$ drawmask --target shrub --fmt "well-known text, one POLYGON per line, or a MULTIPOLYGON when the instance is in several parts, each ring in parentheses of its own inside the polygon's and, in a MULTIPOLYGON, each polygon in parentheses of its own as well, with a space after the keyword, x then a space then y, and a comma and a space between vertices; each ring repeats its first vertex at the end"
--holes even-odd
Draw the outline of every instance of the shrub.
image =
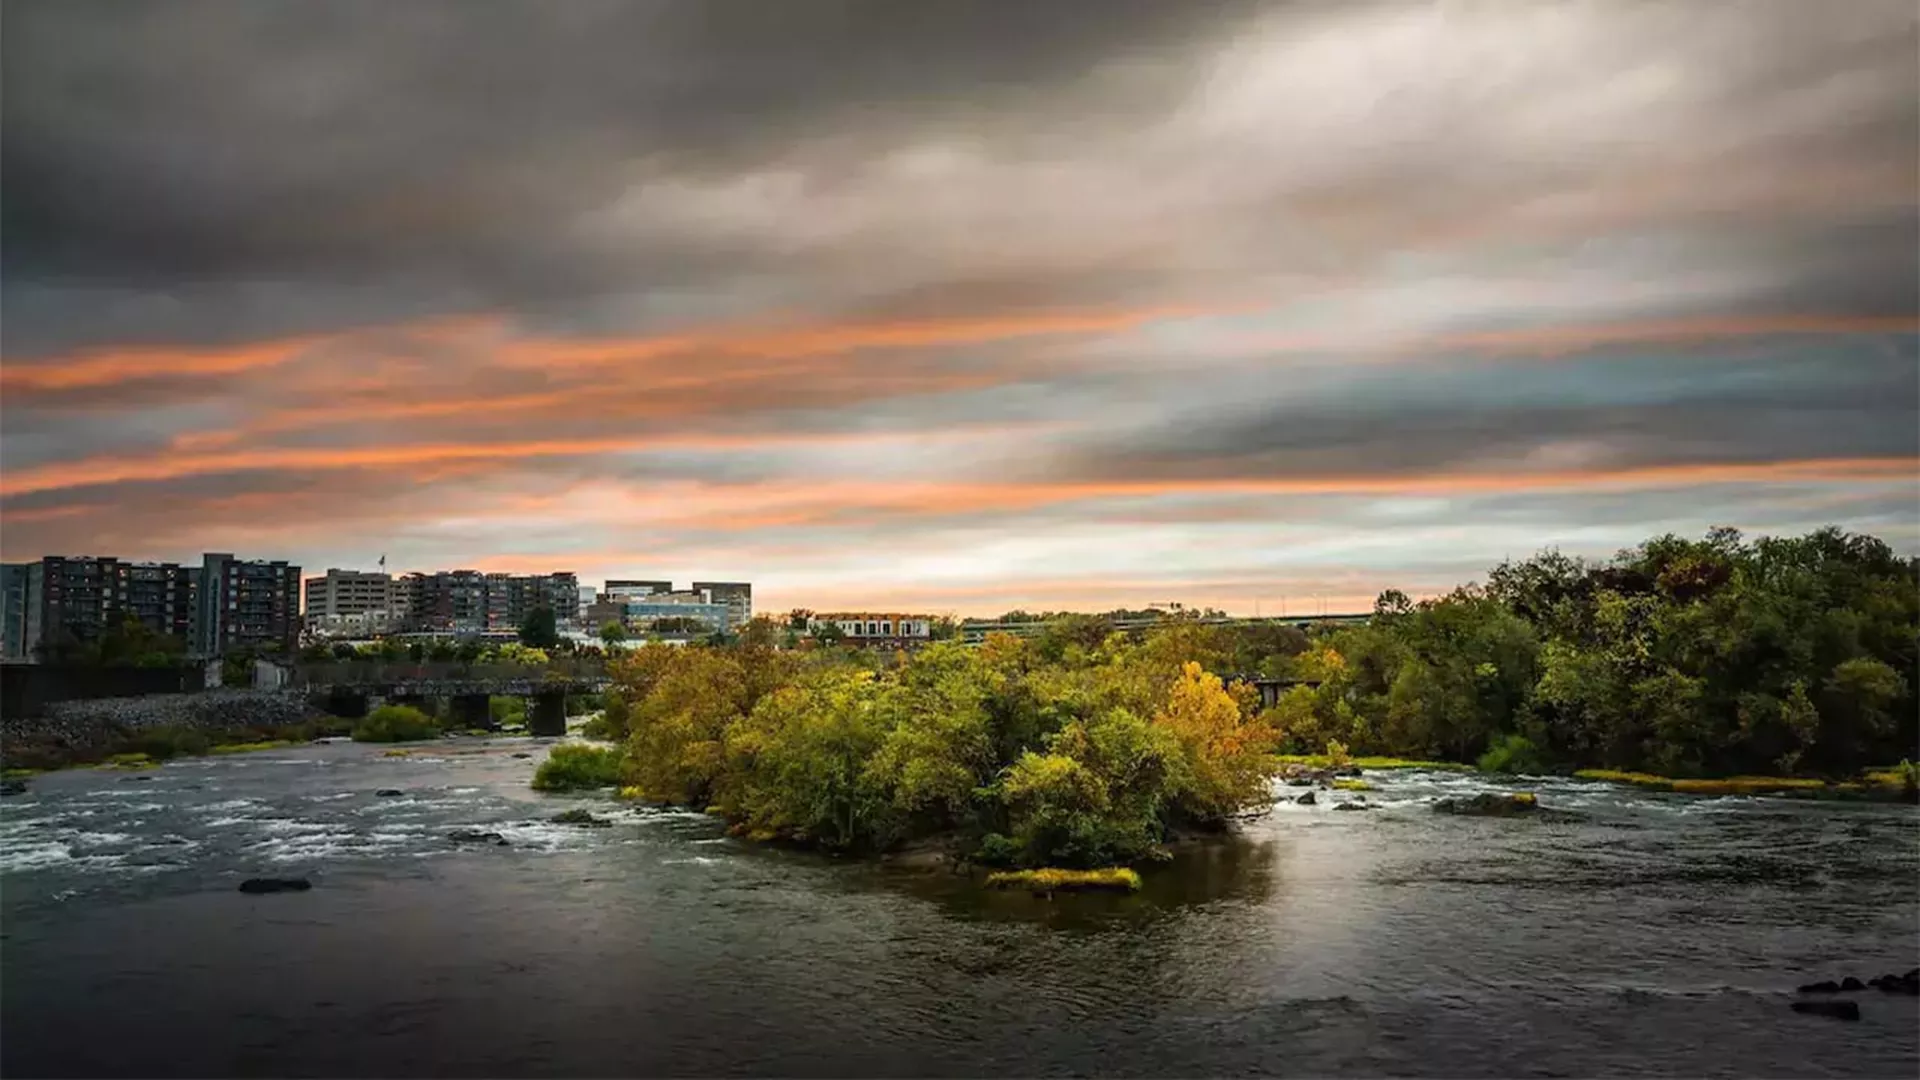
POLYGON ((1352 764, 1352 760, 1345 745, 1336 740, 1329 740, 1326 745, 1325 755, 1328 766, 1335 768, 1346 768, 1352 764))
POLYGON ((384 705, 372 712, 352 730, 353 741, 385 743, 430 739, 438 737, 441 732, 438 723, 417 708, 399 705, 384 705))
POLYGON ((563 791, 615 786, 621 782, 621 756, 618 750, 579 743, 563 743, 552 748, 547 759, 537 769, 530 785, 537 791, 563 791))
POLYGON ((489 710, 491 718, 496 725, 525 722, 526 703, 523 698, 511 696, 494 696, 489 699, 489 710))
POLYGON ((1537 775, 1545 771, 1537 749, 1531 741, 1519 734, 1510 734, 1497 741, 1478 759, 1477 767, 1482 772, 1537 775))

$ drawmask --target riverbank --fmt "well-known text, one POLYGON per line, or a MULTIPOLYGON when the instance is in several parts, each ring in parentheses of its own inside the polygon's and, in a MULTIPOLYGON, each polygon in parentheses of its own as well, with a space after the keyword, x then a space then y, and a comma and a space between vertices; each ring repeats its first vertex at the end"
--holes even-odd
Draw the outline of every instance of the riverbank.
POLYGON ((1342 757, 1323 755, 1275 755, 1286 775, 1332 777, 1342 771, 1440 770, 1510 778, 1518 782, 1537 776, 1570 776, 1574 779, 1617 783, 1650 790, 1702 796, 1756 795, 1808 798, 1856 799, 1862 798, 1916 801, 1916 779, 1920 779, 1920 771, 1908 763, 1864 770, 1853 779, 1843 780, 1816 777, 1734 776, 1711 778, 1670 777, 1647 773, 1605 769, 1579 769, 1566 773, 1484 773, 1472 764, 1382 757, 1342 757))

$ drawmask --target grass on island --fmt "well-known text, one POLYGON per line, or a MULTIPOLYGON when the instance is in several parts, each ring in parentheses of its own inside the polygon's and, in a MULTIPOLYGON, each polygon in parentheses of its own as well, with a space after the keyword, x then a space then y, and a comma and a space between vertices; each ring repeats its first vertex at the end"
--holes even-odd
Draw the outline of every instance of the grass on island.
POLYGON ((553 747, 532 778, 531 785, 537 791, 563 791, 618 786, 621 780, 621 754, 618 749, 581 743, 563 743, 553 747))
POLYGON ((134 752, 110 755, 102 762, 102 767, 114 769, 142 769, 157 768, 159 763, 153 760, 146 752, 134 752))
POLYGON ((1332 787, 1337 790, 1356 791, 1372 791, 1377 790, 1376 785, 1362 779, 1348 778, 1337 778, 1332 781, 1332 787))
POLYGON ((284 748, 296 745, 292 740, 279 739, 249 742, 227 743, 217 744, 210 747, 207 752, 214 755, 221 755, 243 753, 284 748))
POLYGON ((989 875, 986 881, 987 887, 1004 889, 1023 888, 1034 892, 1077 891, 1136 891, 1141 888, 1141 876, 1131 868, 1118 867, 1095 870, 1077 870, 1053 868, 996 872, 989 875))
POLYGON ((1674 778, 1639 772, 1604 769, 1583 769, 1572 773, 1575 779, 1621 783, 1656 790, 1687 794, 1711 796, 1827 792, 1857 793, 1872 789, 1902 788, 1906 782, 1904 773, 1897 769, 1866 772, 1860 781, 1831 782, 1818 778, 1790 777, 1738 776, 1718 778, 1674 778))

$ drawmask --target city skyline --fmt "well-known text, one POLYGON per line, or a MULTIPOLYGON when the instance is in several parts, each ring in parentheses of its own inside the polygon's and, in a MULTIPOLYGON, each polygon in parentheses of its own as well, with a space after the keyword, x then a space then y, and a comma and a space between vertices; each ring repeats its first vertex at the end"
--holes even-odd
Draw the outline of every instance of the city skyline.
POLYGON ((757 608, 868 609, 989 617, 1014 608, 1100 610, 1174 601, 1241 614, 1363 610, 1383 588, 1430 596, 1546 547, 1599 558, 1660 532, 1798 533, 1831 522, 1920 552, 1920 259, 1918 18, 1909 3, 1658 5, 1124 3, 853 6, 680 5, 10 4, 3 50, 7 95, 0 387, 0 557, 91 553, 160 560, 231 550, 316 568, 506 572, 753 582, 757 608))

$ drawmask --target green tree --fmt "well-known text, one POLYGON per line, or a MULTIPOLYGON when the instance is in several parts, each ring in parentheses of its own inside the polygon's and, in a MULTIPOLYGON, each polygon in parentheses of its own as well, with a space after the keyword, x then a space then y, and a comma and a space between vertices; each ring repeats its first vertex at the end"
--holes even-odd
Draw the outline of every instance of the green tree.
POLYGON ((527 612, 517 630, 520 643, 532 648, 547 649, 557 646, 559 642, 555 612, 549 607, 537 604, 527 612))
POLYGON ((608 620, 599 627, 598 636, 609 651, 626 641, 628 636, 624 624, 618 620, 608 620))

